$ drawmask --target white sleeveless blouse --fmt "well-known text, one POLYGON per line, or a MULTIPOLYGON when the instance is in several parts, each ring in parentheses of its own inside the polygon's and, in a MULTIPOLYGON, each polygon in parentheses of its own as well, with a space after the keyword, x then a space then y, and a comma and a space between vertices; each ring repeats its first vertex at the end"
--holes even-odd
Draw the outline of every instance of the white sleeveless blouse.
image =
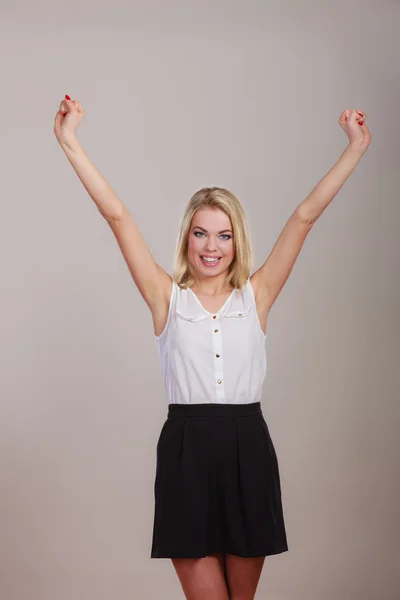
POLYGON ((266 336, 261 328, 256 308, 254 291, 248 278, 240 295, 240 290, 235 289, 217 313, 210 313, 203 307, 195 293, 190 289, 183 290, 173 281, 167 322, 160 336, 154 336, 161 367, 168 404, 177 404, 220 403, 224 404, 253 403, 261 400, 262 388, 266 372, 266 353, 265 344, 266 336))

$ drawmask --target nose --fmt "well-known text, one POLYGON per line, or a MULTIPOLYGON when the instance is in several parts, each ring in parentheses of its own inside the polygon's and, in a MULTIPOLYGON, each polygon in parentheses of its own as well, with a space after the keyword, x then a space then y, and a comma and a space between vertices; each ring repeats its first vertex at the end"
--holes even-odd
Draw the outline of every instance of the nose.
POLYGON ((206 250, 210 252, 214 252, 217 250, 218 246, 217 241, 215 236, 210 236, 207 238, 206 249, 206 250))

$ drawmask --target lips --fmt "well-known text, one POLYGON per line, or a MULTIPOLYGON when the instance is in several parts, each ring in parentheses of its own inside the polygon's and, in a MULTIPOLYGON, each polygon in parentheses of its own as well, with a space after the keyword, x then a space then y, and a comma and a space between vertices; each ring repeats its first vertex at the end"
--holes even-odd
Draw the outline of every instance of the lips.
POLYGON ((208 267, 213 267, 219 264, 221 257, 208 257, 205 255, 201 255, 200 257, 202 264, 206 265, 208 267))

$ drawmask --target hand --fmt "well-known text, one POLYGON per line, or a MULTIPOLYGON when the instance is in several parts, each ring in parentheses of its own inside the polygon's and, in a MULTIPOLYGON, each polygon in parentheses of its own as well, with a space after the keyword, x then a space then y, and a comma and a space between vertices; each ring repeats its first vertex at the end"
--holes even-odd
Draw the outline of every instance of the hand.
POLYGON ((366 116, 362 111, 346 109, 339 119, 339 124, 348 136, 350 144, 360 150, 363 154, 368 148, 371 141, 371 137, 369 129, 365 124, 366 116))
POLYGON ((59 110, 56 115, 54 125, 54 132, 58 141, 61 143, 67 143, 72 138, 76 137, 76 130, 84 116, 85 112, 81 104, 77 101, 73 101, 67 95, 64 100, 61 101, 59 110))

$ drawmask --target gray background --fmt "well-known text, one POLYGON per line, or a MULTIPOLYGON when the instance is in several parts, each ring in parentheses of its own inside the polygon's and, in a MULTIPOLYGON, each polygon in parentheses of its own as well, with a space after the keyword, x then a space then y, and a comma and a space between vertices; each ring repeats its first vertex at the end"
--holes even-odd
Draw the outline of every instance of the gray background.
POLYGON ((0 597, 5 600, 128 600, 145 597, 172 600, 184 597, 170 560, 150 559, 156 443, 168 409, 154 343, 151 315, 133 282, 111 231, 74 173, 53 135, 54 116, 65 93, 82 102, 87 114, 78 131, 83 147, 134 215, 157 262, 170 272, 179 221, 187 200, 200 186, 226 186, 241 199, 248 216, 255 247, 255 269, 265 260, 290 214, 338 159, 348 140, 336 121, 346 107, 366 111, 373 143, 358 167, 310 233, 294 269, 270 314, 267 341, 268 371, 261 403, 280 461, 289 553, 267 558, 256 597, 274 600, 395 600, 399 587, 399 238, 399 115, 400 3, 395 1, 307 1, 89 2, 2 2, 0 27, 2 211, 1 227, 0 552, 0 597))

